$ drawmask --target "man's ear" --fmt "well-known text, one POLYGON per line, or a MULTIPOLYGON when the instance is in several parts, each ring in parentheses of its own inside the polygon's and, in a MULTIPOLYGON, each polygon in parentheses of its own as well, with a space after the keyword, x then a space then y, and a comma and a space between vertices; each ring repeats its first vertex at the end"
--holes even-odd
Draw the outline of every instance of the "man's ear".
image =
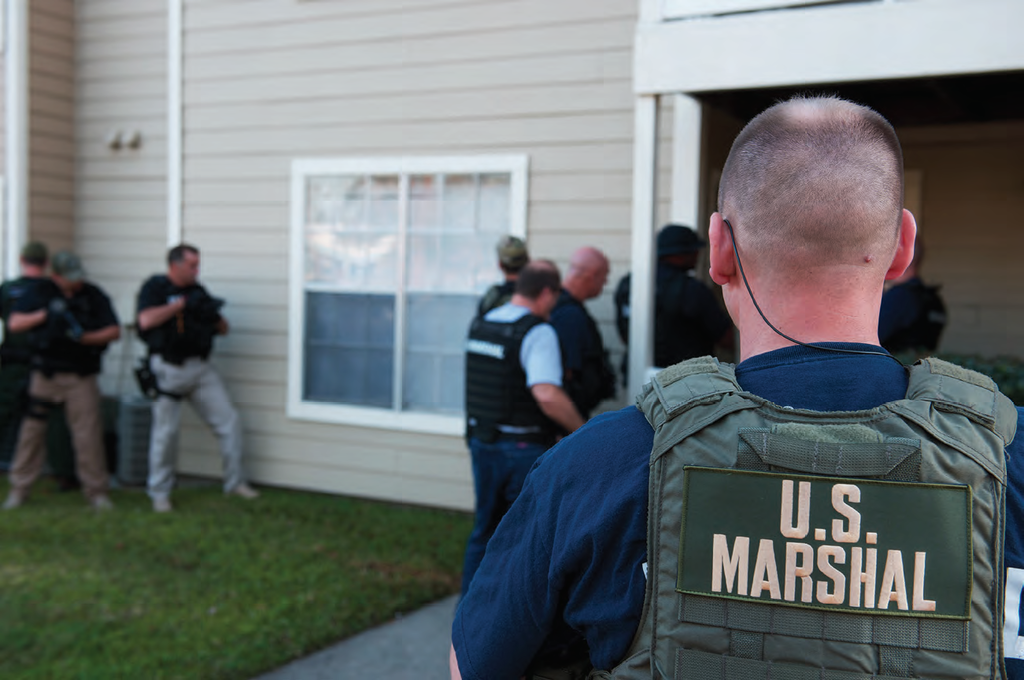
POLYGON ((898 239, 897 249, 892 262, 885 276, 885 280, 892 280, 901 277, 913 259, 917 228, 915 218, 909 210, 903 208, 898 239))
POLYGON ((710 266, 709 271, 711 279, 718 285, 723 286, 730 282, 736 274, 736 267, 732 241, 729 231, 721 214, 716 212, 711 215, 709 230, 709 258, 710 266))

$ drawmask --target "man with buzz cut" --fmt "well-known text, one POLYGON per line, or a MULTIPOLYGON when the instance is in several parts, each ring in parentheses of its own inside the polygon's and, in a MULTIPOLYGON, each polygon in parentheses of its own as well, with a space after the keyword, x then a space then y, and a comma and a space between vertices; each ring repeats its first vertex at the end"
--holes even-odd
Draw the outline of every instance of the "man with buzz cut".
POLYGON ((796 97, 765 110, 740 131, 725 164, 709 233, 710 272, 740 333, 740 362, 732 367, 707 356, 675 364, 656 375, 631 407, 597 417, 539 459, 497 531, 455 616, 450 660, 451 678, 502 680, 563 677, 638 678, 1021 678, 1019 608, 1024 580, 1021 522, 1024 518, 1024 446, 1014 436, 1024 417, 988 377, 931 358, 905 368, 878 344, 879 307, 885 281, 899 277, 913 258, 916 220, 903 206, 903 156, 896 133, 883 117, 869 108, 833 97, 796 97))
POLYGON ((476 501, 474 524, 466 549, 461 590, 466 591, 483 556, 487 543, 505 512, 515 499, 530 468, 536 459, 553 444, 559 431, 573 432, 585 422, 562 387, 562 366, 557 335, 547 320, 558 298, 561 279, 556 266, 548 260, 535 260, 526 265, 519 274, 511 301, 473 319, 466 344, 466 436, 471 455, 476 501))
POLYGON ((141 337, 149 349, 149 367, 156 380, 157 392, 152 409, 152 426, 150 443, 148 489, 154 512, 171 512, 170 494, 174 485, 175 452, 172 444, 180 424, 182 400, 188 399, 201 417, 218 437, 224 468, 224 493, 252 500, 260 494, 246 482, 242 466, 242 433, 241 420, 218 373, 209 362, 215 336, 228 333, 228 324, 220 312, 223 301, 211 296, 199 282, 200 254, 196 247, 185 243, 169 249, 167 256, 167 274, 151 276, 142 286, 137 299, 137 322, 141 337))

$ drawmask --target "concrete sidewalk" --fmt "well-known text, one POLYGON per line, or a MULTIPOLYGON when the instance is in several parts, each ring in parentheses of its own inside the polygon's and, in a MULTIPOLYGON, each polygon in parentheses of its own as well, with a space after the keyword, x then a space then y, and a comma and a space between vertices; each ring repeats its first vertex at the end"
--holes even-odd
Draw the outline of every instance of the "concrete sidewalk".
POLYGON ((340 680, 370 678, 382 680, 449 680, 448 661, 451 626, 458 597, 454 595, 409 614, 355 636, 305 658, 293 662, 277 670, 261 676, 255 680, 340 680))

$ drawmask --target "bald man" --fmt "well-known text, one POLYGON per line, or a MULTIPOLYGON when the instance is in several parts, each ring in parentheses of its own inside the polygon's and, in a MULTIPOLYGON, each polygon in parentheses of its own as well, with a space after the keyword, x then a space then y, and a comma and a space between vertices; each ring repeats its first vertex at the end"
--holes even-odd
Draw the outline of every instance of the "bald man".
POLYGON ((610 366, 601 334, 596 322, 584 306, 584 302, 598 297, 606 285, 610 267, 607 257, 595 247, 582 247, 572 254, 559 299, 549 318, 558 335, 565 375, 564 382, 566 391, 585 420, 600 402, 615 395, 615 378, 610 366))
MULTIPOLYGON (((740 363, 736 367, 700 357, 663 370, 642 392, 637 405, 598 417, 540 458, 495 536, 453 623, 452 678, 510 680, 535 676, 534 668, 576 662, 611 672, 601 678, 1004 678, 1003 656, 1014 657, 1020 647, 1018 606, 1024 581, 1020 521, 1024 518, 1024 447, 1014 436, 1024 417, 986 377, 932 359, 907 369, 878 345, 879 305, 885 280, 900 277, 912 258, 916 223, 903 206, 902 152, 893 128, 874 110, 835 98, 794 98, 760 113, 737 137, 721 175, 718 210, 709 221, 710 273, 740 334, 740 363)), ((1021 677, 1017 659, 1006 659, 1010 677, 1021 677)))

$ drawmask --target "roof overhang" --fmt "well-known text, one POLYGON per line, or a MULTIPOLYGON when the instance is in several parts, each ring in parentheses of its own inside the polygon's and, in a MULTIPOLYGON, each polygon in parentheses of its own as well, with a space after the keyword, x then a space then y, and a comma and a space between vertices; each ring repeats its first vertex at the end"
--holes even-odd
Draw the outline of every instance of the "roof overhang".
POLYGON ((638 94, 694 93, 832 83, 896 80, 1024 70, 1024 43, 1018 30, 1024 25, 1024 3, 1019 0, 894 0, 826 5, 637 24, 634 63, 634 90, 638 94))

